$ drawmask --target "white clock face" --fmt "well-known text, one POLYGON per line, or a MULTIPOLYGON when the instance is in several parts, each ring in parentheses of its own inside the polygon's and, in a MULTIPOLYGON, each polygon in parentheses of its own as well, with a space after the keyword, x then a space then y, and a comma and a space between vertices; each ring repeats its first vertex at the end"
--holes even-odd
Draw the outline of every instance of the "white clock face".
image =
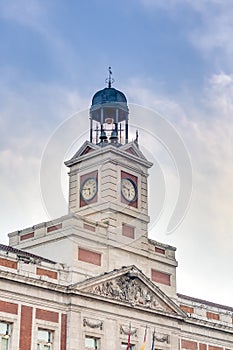
POLYGON ((81 187, 81 194, 82 198, 86 201, 88 201, 94 198, 97 192, 97 182, 95 178, 89 178, 85 180, 81 187))
POLYGON ((136 185, 131 179, 127 178, 123 178, 121 182, 121 191, 123 196, 127 201, 132 202, 136 200, 137 196, 137 189, 136 185))

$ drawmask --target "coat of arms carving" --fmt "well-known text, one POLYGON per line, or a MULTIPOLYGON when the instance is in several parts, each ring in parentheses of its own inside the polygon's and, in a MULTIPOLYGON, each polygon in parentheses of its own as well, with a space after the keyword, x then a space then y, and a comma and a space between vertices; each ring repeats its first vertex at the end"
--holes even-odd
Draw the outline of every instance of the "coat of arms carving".
POLYGON ((117 300, 124 302, 127 302, 134 306, 135 305, 142 306, 163 311, 170 311, 166 305, 162 305, 162 302, 160 302, 152 290, 151 290, 144 284, 141 281, 138 277, 134 277, 126 274, 111 280, 106 281, 101 284, 93 286, 87 290, 89 292, 98 295, 117 300))

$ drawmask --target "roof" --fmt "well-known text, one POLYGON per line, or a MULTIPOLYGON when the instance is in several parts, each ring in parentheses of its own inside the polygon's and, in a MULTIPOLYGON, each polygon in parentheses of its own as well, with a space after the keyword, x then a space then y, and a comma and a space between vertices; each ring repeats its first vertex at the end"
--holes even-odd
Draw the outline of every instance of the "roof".
POLYGON ((14 248, 14 247, 1 244, 0 245, 0 250, 3 251, 16 254, 17 255, 27 257, 34 259, 36 259, 49 263, 55 264, 57 263, 51 260, 34 254, 21 250, 14 248))
POLYGON ((127 100, 124 94, 120 91, 114 88, 105 88, 95 93, 92 100, 92 106, 98 104, 110 103, 114 102, 127 103, 127 100))
POLYGON ((216 303, 193 297, 184 295, 179 293, 177 293, 177 296, 181 299, 185 299, 192 302, 203 304, 213 307, 215 307, 221 309, 222 309, 233 312, 233 307, 228 306, 216 303))

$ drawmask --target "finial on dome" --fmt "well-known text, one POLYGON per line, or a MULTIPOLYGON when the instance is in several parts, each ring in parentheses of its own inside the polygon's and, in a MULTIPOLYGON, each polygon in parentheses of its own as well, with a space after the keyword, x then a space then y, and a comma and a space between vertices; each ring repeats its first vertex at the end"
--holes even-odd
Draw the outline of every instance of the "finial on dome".
POLYGON ((110 66, 109 65, 108 72, 109 70, 109 75, 107 79, 106 77, 106 83, 108 84, 108 88, 111 88, 112 84, 116 81, 112 78, 112 71, 110 66))

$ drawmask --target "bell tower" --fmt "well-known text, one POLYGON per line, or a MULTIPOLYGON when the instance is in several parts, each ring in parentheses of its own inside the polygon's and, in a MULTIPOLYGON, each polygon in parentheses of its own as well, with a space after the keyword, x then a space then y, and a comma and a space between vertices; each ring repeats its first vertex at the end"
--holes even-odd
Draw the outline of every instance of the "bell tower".
POLYGON ((118 241, 125 237, 137 239, 139 237, 147 235, 147 226, 149 221, 148 210, 148 188, 147 184, 148 170, 152 165, 145 157, 139 149, 138 138, 138 134, 133 142, 129 142, 129 111, 125 95, 120 91, 112 87, 113 82, 111 68, 109 68, 109 76, 107 80, 108 86, 102 90, 96 92, 92 99, 92 103, 90 109, 90 140, 86 141, 74 156, 65 163, 70 169, 69 194, 69 211, 82 216, 92 221, 96 225, 103 223, 107 225, 109 238, 118 241))
POLYGON ((109 67, 109 76, 106 80, 108 87, 104 89, 99 91, 93 96, 92 103, 90 110, 90 142, 103 146, 109 143, 122 144, 128 143, 128 118, 129 112, 125 95, 121 92, 111 87, 113 82, 111 67, 109 67))

